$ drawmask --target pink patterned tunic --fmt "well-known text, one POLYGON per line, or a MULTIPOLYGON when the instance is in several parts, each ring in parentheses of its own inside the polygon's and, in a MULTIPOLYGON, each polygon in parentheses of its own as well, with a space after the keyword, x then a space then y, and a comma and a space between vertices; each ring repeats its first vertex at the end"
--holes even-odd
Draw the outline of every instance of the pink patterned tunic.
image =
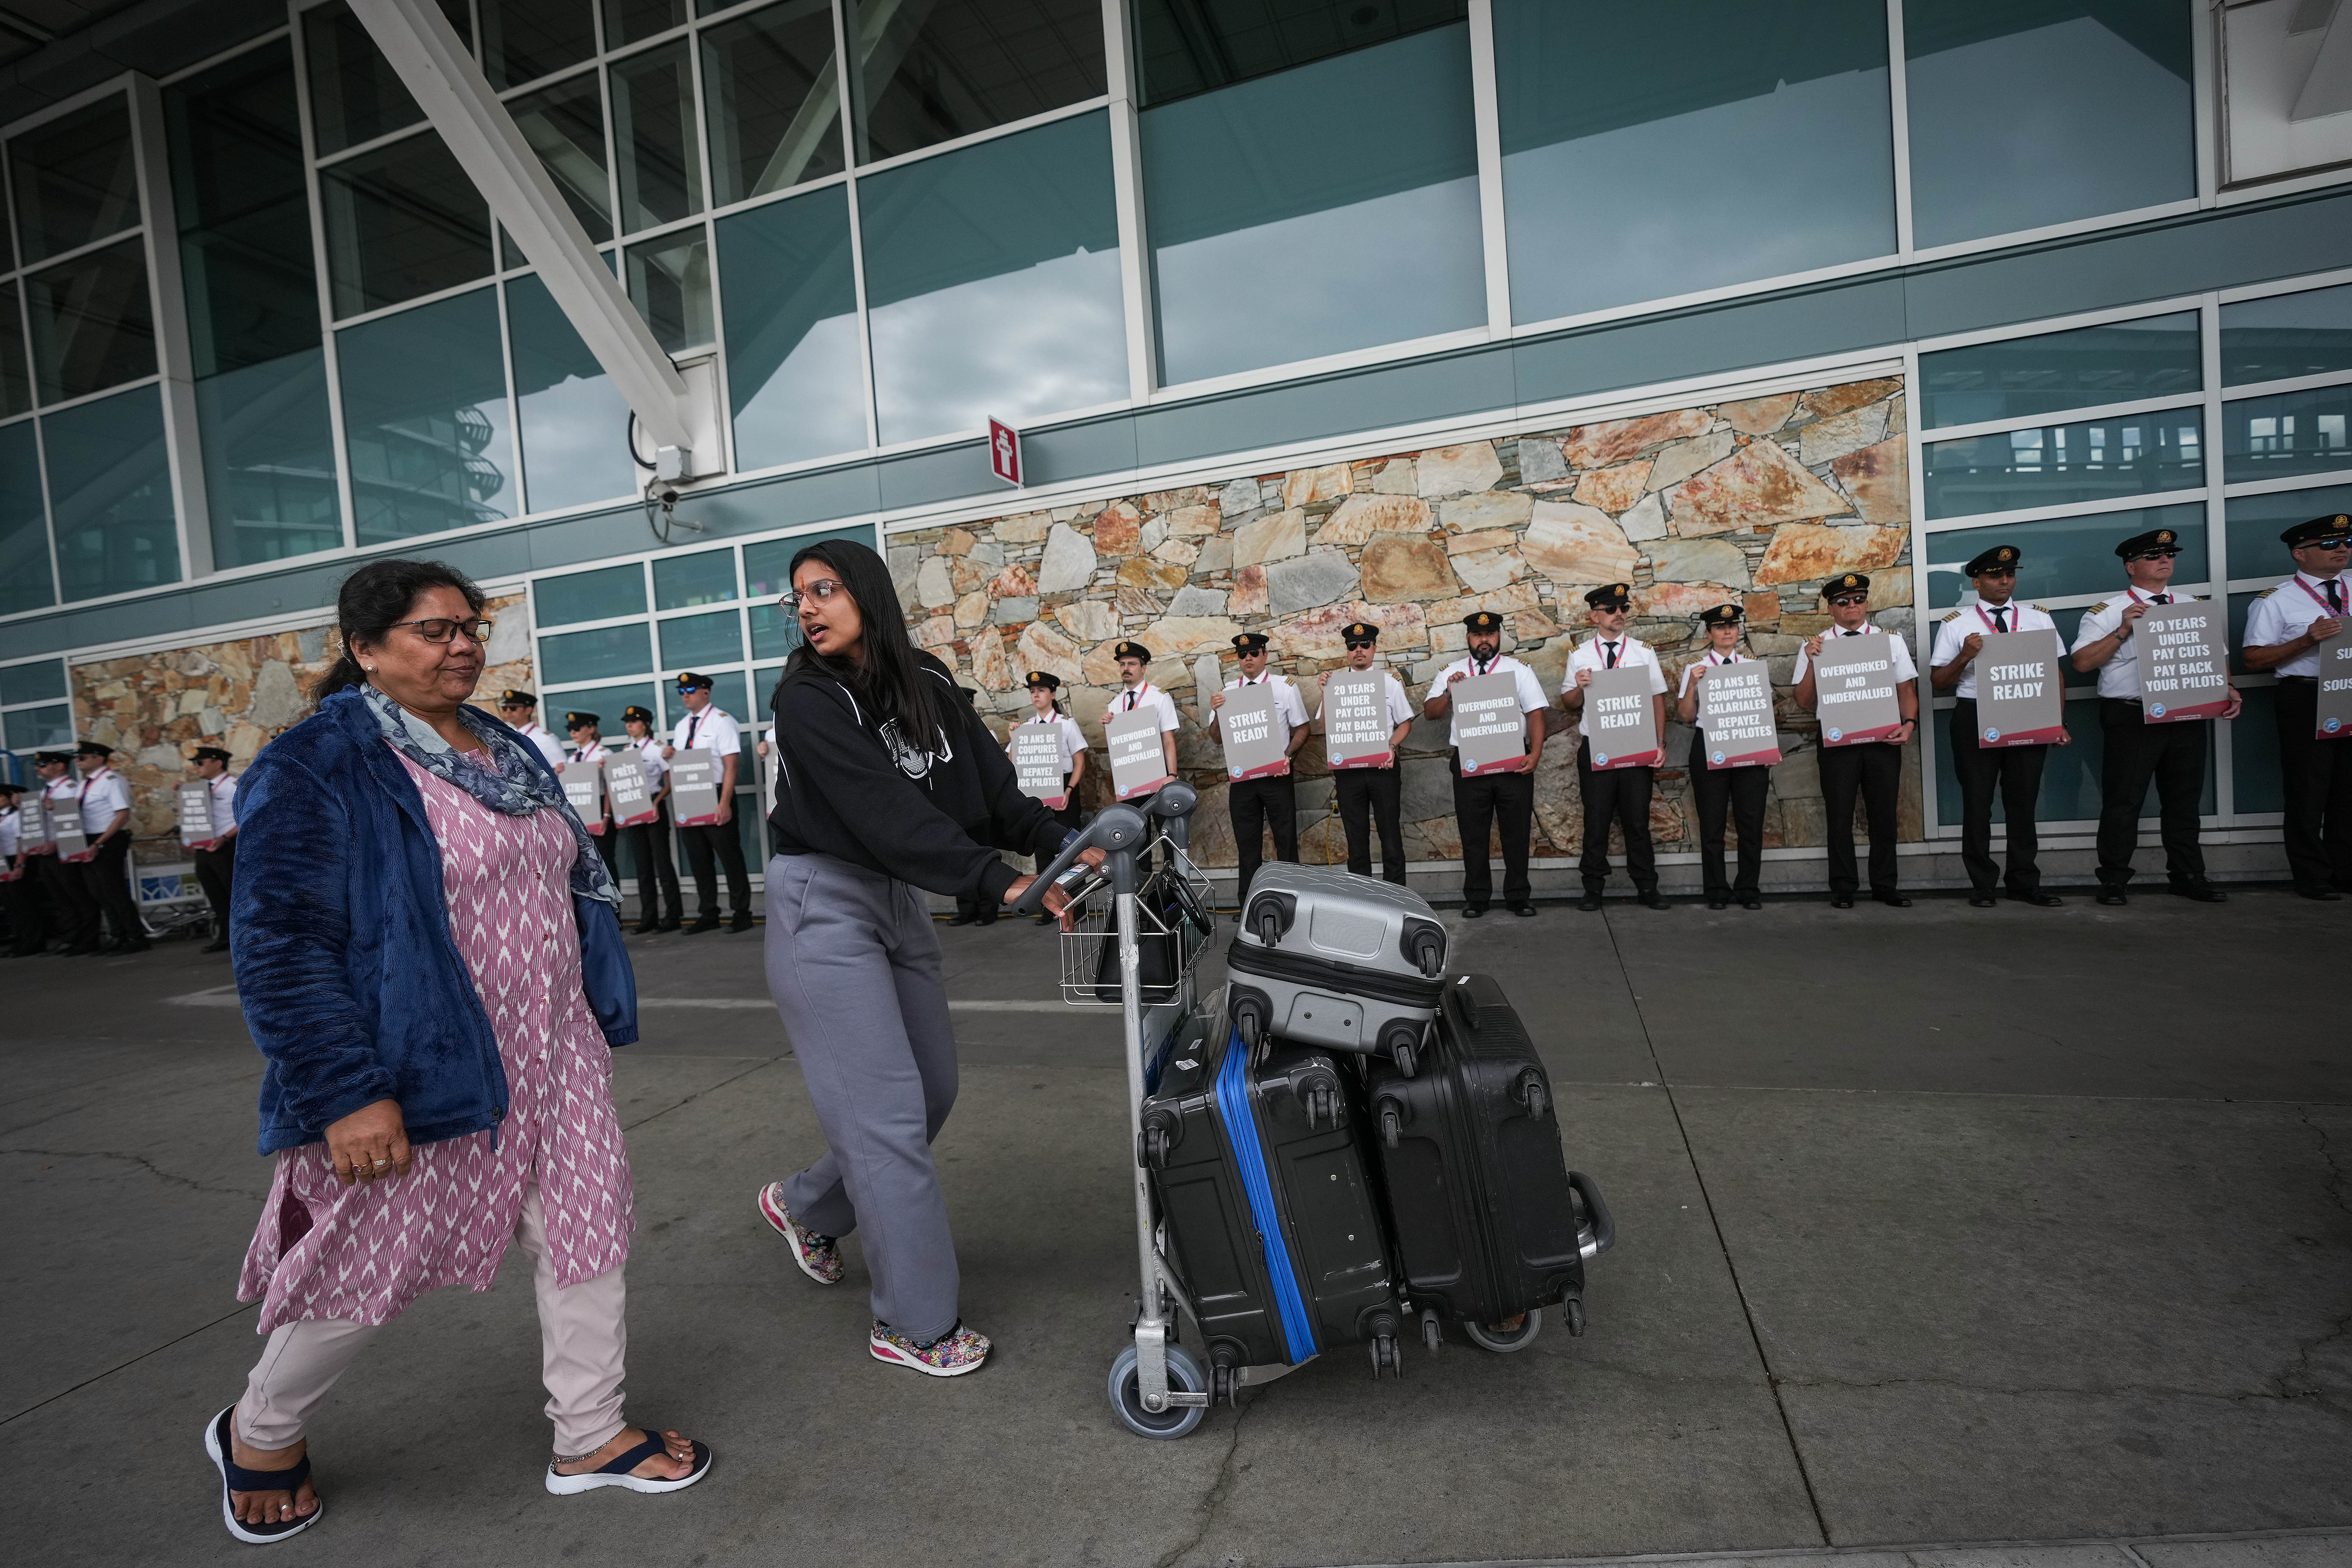
POLYGON ((518 1222, 527 1184, 536 1182, 560 1284, 575 1285, 625 1264, 634 1223, 630 1171, 609 1087, 612 1058, 583 994, 578 932, 568 877, 576 842, 556 813, 507 817, 403 759, 421 793, 440 852, 452 931, 491 1021, 509 1084, 509 1110, 499 1129, 416 1146, 410 1175, 343 1187, 323 1142, 280 1152, 269 1195, 242 1268, 238 1299, 264 1301, 257 1331, 313 1317, 382 1325, 427 1290, 457 1283, 489 1289, 518 1222))

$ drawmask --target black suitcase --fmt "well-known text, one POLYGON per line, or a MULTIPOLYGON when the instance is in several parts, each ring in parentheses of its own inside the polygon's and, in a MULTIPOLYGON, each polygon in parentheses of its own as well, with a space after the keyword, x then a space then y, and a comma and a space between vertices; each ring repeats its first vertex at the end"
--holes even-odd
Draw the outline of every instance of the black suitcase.
POLYGON ((1370 1344, 1375 1373, 1398 1371, 1397 1337, 1402 1325, 1386 1233, 1370 1173, 1362 1126, 1339 1065, 1328 1053, 1280 1044, 1254 1069, 1246 1047, 1228 1025, 1202 1048, 1174 1053, 1142 1107, 1139 1157, 1149 1170, 1165 1233, 1163 1247, 1205 1340, 1215 1396, 1229 1399, 1241 1367, 1294 1365, 1344 1344, 1370 1344))
POLYGON ((1532 1043, 1498 983, 1489 975, 1463 975, 1446 985, 1431 1047, 1411 1079, 1379 1058, 1366 1060, 1366 1093, 1406 1296, 1433 1350, 1439 1342, 1438 1316, 1454 1319, 1474 1341, 1493 1350, 1517 1350, 1534 1338, 1545 1306, 1561 1303, 1570 1333, 1582 1332, 1584 1264, 1613 1242, 1613 1228, 1595 1184, 1566 1168, 1549 1079, 1532 1043))

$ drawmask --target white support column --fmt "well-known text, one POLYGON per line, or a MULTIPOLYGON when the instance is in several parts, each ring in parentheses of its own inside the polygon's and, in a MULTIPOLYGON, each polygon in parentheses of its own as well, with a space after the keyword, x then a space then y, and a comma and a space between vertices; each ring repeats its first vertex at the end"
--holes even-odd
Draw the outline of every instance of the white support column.
POLYGON ((1476 161, 1489 332, 1496 339, 1508 338, 1513 326, 1499 129, 1499 107, 1492 0, 1470 0, 1468 15, 1476 161))
POLYGON ((1129 398, 1139 406, 1149 402, 1157 383, 1157 349, 1150 283, 1150 251, 1143 204, 1139 115, 1136 101, 1134 58, 1126 0, 1102 0, 1102 20, 1108 67, 1108 114, 1113 167, 1116 219, 1120 245, 1122 298, 1129 363, 1129 398))
POLYGON ((134 156, 145 236, 165 446, 184 581, 209 575, 215 569, 194 389, 194 368, 180 263, 174 195, 169 168, 159 89, 152 77, 132 75, 129 93, 134 156))
POLYGON ((441 137, 539 275, 589 350, 614 382, 656 446, 663 479, 700 478, 723 468, 713 377, 703 376, 691 386, 658 344, 434 0, 352 0, 352 8, 441 137))

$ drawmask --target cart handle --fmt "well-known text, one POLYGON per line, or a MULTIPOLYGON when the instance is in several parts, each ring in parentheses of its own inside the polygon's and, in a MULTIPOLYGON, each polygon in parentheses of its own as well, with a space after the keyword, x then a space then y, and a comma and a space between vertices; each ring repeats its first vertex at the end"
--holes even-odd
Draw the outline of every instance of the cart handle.
POLYGON ((1071 837, 1047 868, 1038 875, 1013 907, 1015 913, 1035 913, 1047 889, 1077 864, 1079 856, 1090 847, 1105 851, 1115 889, 1129 892, 1136 890, 1135 855, 1147 843, 1149 830, 1142 813, 1130 805, 1115 805, 1103 809, 1087 827, 1071 837))

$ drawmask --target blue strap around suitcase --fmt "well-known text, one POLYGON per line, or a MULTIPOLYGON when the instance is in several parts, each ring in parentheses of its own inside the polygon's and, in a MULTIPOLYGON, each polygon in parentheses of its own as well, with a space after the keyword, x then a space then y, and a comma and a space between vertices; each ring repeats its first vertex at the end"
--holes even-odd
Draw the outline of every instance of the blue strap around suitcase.
POLYGON ((1216 1107, 1234 1151, 1264 1255, 1287 1348, 1287 1360, 1295 1365, 1318 1353, 1314 1331, 1286 1245, 1245 1082, 1245 1062, 1249 1052, 1236 1030, 1230 1037, 1215 1079, 1216 1107))

